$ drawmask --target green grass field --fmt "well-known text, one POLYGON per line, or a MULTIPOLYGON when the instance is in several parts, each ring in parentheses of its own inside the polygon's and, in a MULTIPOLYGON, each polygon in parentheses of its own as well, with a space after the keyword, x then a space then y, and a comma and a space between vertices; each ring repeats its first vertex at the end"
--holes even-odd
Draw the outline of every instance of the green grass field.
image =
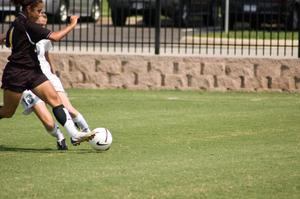
POLYGON ((34 115, 22 116, 20 107, 13 119, 4 119, 0 121, 0 199, 35 198, 47 199, 60 198, 68 199, 97 198, 134 198, 138 199, 151 198, 168 198, 172 199, 195 198, 258 198, 299 199, 300 192, 300 94, 286 93, 230 93, 182 91, 138 91, 116 90, 72 90, 68 91, 72 102, 85 116, 92 128, 104 126, 112 132, 114 140, 111 149, 105 152, 95 152, 86 142, 77 147, 69 146, 69 152, 56 151, 55 140, 46 133, 34 115))

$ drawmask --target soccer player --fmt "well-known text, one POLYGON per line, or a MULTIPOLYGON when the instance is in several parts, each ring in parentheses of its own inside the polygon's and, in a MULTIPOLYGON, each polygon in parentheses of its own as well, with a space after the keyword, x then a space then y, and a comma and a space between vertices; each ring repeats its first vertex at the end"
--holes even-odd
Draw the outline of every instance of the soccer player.
MULTIPOLYGON (((36 44, 37 49, 38 57, 42 71, 45 74, 52 84, 57 92, 63 104, 66 108, 70 114, 75 124, 81 131, 86 132, 90 131, 89 127, 86 121, 82 115, 73 107, 67 96, 60 80, 54 73, 54 69, 51 63, 48 52, 51 50, 52 46, 51 41, 47 39, 43 39, 36 44)), ((58 126, 54 121, 45 104, 42 100, 41 100, 29 90, 23 92, 21 103, 26 111, 22 112, 26 115, 34 111, 37 116, 41 121, 49 134, 57 138, 57 146, 58 150, 68 150, 65 140, 64 136, 60 130, 58 126)), ((46 28, 47 20, 47 16, 44 12, 40 18, 35 22, 40 25, 46 28)))
POLYGON ((22 6, 22 10, 9 28, 6 35, 6 46, 11 48, 11 54, 8 58, 8 62, 4 69, 2 78, 3 100, 3 105, 0 109, 0 118, 11 118, 14 114, 21 98, 22 94, 26 89, 30 90, 41 99, 52 107, 53 112, 56 119, 62 126, 64 126, 75 144, 80 144, 81 142, 90 140, 95 136, 95 132, 89 132, 87 133, 78 131, 69 113, 64 106, 60 98, 51 83, 43 73, 40 67, 36 51, 36 43, 43 39, 49 39, 53 41, 59 41, 71 31, 75 28, 78 20, 78 16, 71 16, 69 25, 58 31, 53 32, 35 23, 42 14, 44 7, 43 0, 11 0, 12 3, 17 6, 22 6))

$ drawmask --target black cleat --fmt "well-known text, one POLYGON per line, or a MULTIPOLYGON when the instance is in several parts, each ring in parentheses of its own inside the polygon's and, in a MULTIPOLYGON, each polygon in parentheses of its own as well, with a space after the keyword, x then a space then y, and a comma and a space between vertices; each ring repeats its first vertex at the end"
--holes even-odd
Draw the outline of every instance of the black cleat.
POLYGON ((77 146, 81 144, 79 143, 71 138, 70 137, 70 141, 73 146, 77 146))
POLYGON ((68 147, 65 141, 65 139, 64 139, 60 141, 57 141, 57 149, 60 150, 68 150, 68 147))

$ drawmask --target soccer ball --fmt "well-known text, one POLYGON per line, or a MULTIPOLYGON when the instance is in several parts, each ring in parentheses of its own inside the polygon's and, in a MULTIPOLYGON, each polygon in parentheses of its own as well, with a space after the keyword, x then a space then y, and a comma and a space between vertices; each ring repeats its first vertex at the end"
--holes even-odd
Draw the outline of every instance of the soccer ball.
POLYGON ((97 128, 92 131, 96 133, 93 139, 89 141, 90 146, 96 150, 103 151, 105 151, 109 149, 111 145, 112 141, 112 136, 109 130, 105 128, 97 128))

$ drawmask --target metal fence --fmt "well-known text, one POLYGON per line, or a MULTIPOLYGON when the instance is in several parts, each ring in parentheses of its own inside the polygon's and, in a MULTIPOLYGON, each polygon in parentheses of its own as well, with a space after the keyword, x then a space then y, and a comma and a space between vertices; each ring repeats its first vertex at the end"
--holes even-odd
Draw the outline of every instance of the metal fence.
MULTIPOLYGON (((48 28, 55 31, 64 27, 68 20, 68 16, 75 14, 81 16, 80 21, 76 29, 61 41, 55 44, 55 49, 62 51, 102 52, 115 53, 174 54, 213 55, 238 56, 261 56, 300 57, 299 44, 299 11, 300 0, 58 0, 44 0, 46 9, 49 19, 48 28)), ((8 0, 0 0, 0 31, 5 32, 15 17, 17 10, 8 0)))

